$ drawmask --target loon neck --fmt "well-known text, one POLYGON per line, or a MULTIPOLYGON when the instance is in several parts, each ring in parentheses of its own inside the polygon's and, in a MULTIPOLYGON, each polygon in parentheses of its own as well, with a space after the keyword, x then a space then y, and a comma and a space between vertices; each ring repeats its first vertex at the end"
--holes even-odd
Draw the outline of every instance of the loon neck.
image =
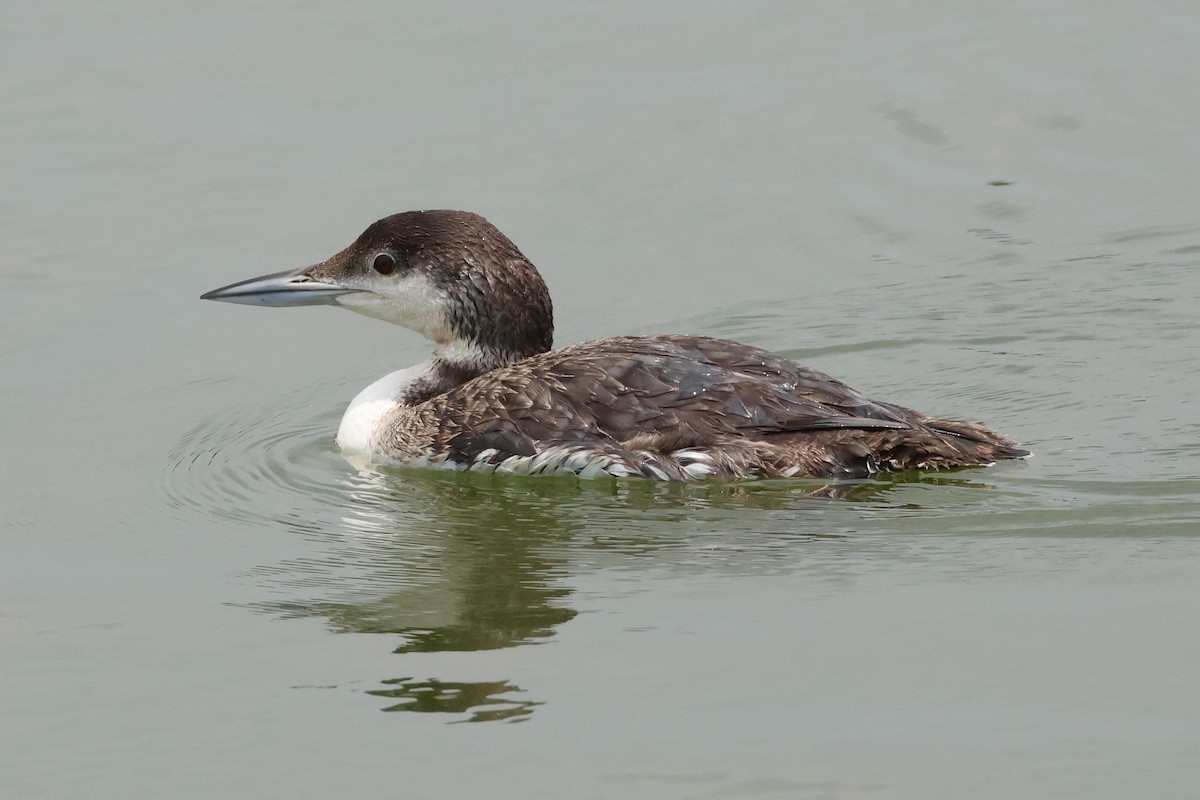
POLYGON ((352 401, 344 414, 338 430, 337 441, 344 451, 370 453, 397 414, 420 405, 494 369, 519 361, 521 356, 507 356, 462 340, 453 340, 437 345, 431 359, 420 364, 388 374, 363 389, 352 401))
POLYGON ((503 354, 462 340, 455 340, 436 346, 431 360, 410 372, 410 378, 399 390, 395 400, 405 406, 415 406, 447 392, 477 377, 493 370, 517 362, 521 357, 503 354))

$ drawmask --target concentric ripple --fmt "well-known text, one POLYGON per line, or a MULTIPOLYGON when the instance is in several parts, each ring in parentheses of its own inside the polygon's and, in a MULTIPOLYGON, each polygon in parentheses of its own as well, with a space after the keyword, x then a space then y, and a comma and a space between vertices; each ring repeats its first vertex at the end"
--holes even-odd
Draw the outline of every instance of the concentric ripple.
POLYGON ((185 433, 168 456, 162 489, 168 506, 177 518, 200 530, 242 530, 252 536, 264 531, 286 531, 300 537, 286 555, 250 567, 242 575, 280 600, 247 603, 273 613, 338 616, 346 602, 437 579, 439 573, 437 532, 429 523, 429 510, 406 501, 416 489, 376 472, 355 469, 340 455, 333 438, 341 408, 314 407, 306 398, 263 408, 233 405, 204 420, 185 433))
POLYGON ((285 404, 266 410, 233 406, 203 421, 188 431, 170 453, 164 474, 164 489, 169 505, 178 511, 197 512, 231 522, 262 525, 265 508, 277 512, 311 510, 314 503, 334 508, 344 505, 345 491, 330 480, 332 473, 345 471, 345 465, 336 452, 331 433, 337 426, 337 410, 315 410, 307 406, 285 404))

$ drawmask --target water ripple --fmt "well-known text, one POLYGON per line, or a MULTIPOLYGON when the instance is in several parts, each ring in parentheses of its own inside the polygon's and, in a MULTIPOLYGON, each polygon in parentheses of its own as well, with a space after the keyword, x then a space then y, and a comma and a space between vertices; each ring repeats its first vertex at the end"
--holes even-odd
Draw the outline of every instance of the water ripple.
MULTIPOLYGON (((262 508, 271 506, 287 511, 310 510, 314 500, 332 509, 344 508, 344 490, 331 480, 331 467, 341 463, 330 436, 337 419, 335 411, 314 412, 310 407, 284 404, 265 411, 232 406, 192 427, 170 452, 164 474, 164 491, 169 505, 177 511, 200 513, 231 522, 255 525, 264 523, 262 508)), ((292 523, 300 527, 306 524, 298 517, 292 523)))

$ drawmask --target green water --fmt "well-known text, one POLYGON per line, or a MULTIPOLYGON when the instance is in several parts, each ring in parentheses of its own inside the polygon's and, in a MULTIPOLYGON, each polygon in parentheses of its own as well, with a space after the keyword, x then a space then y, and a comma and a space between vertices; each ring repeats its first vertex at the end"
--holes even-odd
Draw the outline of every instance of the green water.
POLYGON ((1199 783, 1200 432, 1195 399, 1200 392, 1200 218, 1195 210, 1200 14, 1189 5, 867 5, 726 4, 642 5, 299 4, 254 5, 62 4, 13 9, 0 33, 0 304, 5 448, 0 543, 0 781, 6 797, 983 798, 1192 798, 1199 783), (377 376, 426 358, 418 336, 334 309, 264 310, 199 302, 214 285, 324 259, 380 215, 430 206, 484 212, 542 269, 556 301, 559 344, 611 333, 674 331, 727 336, 787 353, 881 399, 986 422, 1032 447, 1035 458, 986 469, 835 485, 810 482, 680 486, 356 470, 331 441, 347 400, 377 376))

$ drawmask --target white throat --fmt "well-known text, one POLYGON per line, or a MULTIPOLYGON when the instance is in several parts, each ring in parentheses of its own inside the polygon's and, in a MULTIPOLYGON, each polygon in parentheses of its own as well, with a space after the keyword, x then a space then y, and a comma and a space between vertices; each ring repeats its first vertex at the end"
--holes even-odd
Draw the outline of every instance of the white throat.
POLYGON ((432 360, 417 365, 390 373, 364 388, 351 402, 341 420, 336 439, 339 446, 345 451, 368 453, 374 452, 386 427, 386 419, 394 411, 402 406, 402 399, 410 387, 433 372, 432 360))

